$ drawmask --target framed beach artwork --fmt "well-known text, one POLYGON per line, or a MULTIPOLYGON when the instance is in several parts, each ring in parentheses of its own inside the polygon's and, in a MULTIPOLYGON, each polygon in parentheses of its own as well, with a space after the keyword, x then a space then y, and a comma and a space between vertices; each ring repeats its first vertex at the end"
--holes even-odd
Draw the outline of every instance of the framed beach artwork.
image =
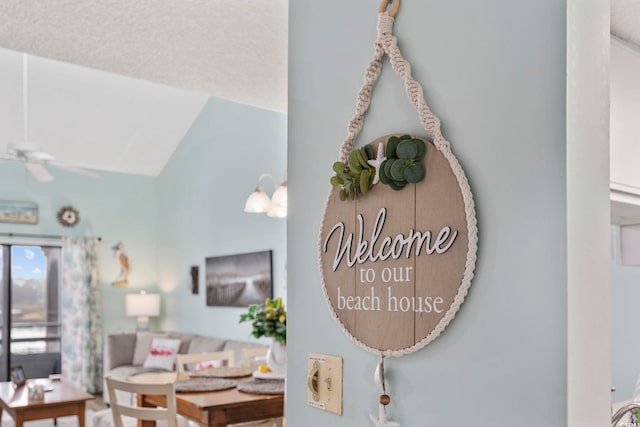
POLYGON ((222 306, 245 307, 251 304, 263 304, 266 298, 271 298, 273 294, 272 263, 272 250, 224 256, 209 257, 205 259, 206 277, 206 306, 222 306))
POLYGON ((38 224, 38 205, 33 202, 9 201, 0 201, 0 222, 20 224, 38 224))

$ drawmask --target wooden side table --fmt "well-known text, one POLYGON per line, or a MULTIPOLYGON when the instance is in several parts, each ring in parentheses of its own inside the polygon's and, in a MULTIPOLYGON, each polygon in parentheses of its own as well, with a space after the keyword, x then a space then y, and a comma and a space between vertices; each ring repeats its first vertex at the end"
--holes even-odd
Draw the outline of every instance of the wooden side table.
POLYGON ((27 385, 15 389, 12 382, 0 382, 0 418, 3 410, 8 412, 14 420, 16 427, 22 427, 25 421, 64 417, 74 415, 78 417, 79 427, 85 427, 85 413, 86 401, 94 398, 93 396, 68 383, 55 381, 51 383, 53 387, 53 391, 45 392, 45 400, 35 402, 29 401, 27 385))

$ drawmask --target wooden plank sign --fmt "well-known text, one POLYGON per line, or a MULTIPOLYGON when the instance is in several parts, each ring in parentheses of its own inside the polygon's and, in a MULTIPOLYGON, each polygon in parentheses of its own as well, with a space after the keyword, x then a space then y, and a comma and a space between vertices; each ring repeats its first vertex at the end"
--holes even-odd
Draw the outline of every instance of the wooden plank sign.
MULTIPOLYGON (((365 195, 359 193, 354 200, 340 200, 338 187, 332 188, 326 204, 319 240, 320 269, 326 300, 334 317, 345 333, 360 346, 374 353, 396 356, 412 352, 424 346, 437 337, 455 315, 467 292, 473 274, 476 248, 475 212, 470 191, 465 195, 461 188, 469 188, 465 176, 452 154, 448 160, 428 139, 412 136, 423 140, 428 148, 422 162, 426 169, 426 178, 417 184, 409 184, 398 192, 379 182, 365 195)), ((386 146, 389 135, 378 139, 369 144, 374 153, 386 146)))

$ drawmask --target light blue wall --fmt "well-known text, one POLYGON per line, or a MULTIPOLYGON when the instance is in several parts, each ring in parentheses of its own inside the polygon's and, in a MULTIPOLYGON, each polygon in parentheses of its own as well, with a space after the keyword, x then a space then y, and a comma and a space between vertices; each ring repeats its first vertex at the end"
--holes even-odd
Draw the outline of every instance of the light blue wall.
POLYGON ((125 294, 143 289, 155 290, 157 286, 156 239, 156 184, 154 178, 104 172, 97 178, 88 178, 64 171, 49 168, 56 180, 49 183, 38 183, 19 163, 3 162, 0 166, 0 200, 34 201, 39 205, 39 223, 35 225, 24 225, 0 223, 0 233, 22 233, 39 235, 90 236, 102 237, 99 253, 99 270, 100 284, 103 300, 103 320, 105 333, 135 330, 135 319, 126 317, 124 309, 125 294), (119 241, 124 242, 132 267, 129 288, 115 288, 110 285, 120 271, 110 248, 119 241), (56 213, 62 207, 70 204, 80 212, 80 223, 75 227, 65 228, 56 221, 56 213))
MULTIPOLYGON (((249 324, 237 325, 242 309, 226 307, 206 307, 205 302, 205 257, 273 249, 274 294, 285 297, 286 221, 261 214, 243 213, 245 200, 255 188, 259 175, 266 172, 271 173, 281 180, 286 167, 286 115, 231 102, 211 98, 191 128, 158 179, 158 275, 166 310, 161 327, 167 330, 186 331, 205 335, 246 340, 251 339, 249 324), (191 265, 200 266, 199 294, 193 296, 188 289, 191 265)), ((274 191, 273 185, 267 180, 262 182, 268 195, 274 191)))
MULTIPOLYGON (((438 339, 421 351, 386 363, 391 392, 390 417, 402 425, 547 426, 566 426, 567 377, 565 145, 565 78, 566 2, 557 1, 519 2, 462 0, 455 2, 430 1, 402 2, 394 30, 405 57, 412 63, 413 75, 423 84, 429 104, 442 120, 444 131, 467 174, 475 197, 479 223, 479 257, 470 293, 453 322, 438 339)), ((336 326, 323 299, 317 264, 316 242, 331 170, 355 107, 355 100, 375 40, 377 3, 361 0, 337 3, 301 0, 290 3, 289 132, 290 215, 288 224, 289 320, 287 399, 288 425, 371 426, 368 415, 377 413, 378 394, 372 381, 377 358, 355 346, 336 326), (306 356, 311 351, 344 357, 344 413, 341 417, 310 408, 306 403, 306 356)), ((374 91, 372 106, 359 144, 392 132, 422 133, 416 114, 410 107, 400 81, 387 64, 374 91)))

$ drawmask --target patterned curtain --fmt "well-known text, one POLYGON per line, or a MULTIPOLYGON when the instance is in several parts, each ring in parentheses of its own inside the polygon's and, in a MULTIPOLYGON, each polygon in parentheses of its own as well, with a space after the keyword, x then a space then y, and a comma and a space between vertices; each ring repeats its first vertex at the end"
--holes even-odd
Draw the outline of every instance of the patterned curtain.
POLYGON ((92 394, 102 392, 102 307, 98 279, 98 264, 97 260, 98 238, 63 238, 62 307, 62 360, 61 369, 63 379, 72 383, 92 394))

